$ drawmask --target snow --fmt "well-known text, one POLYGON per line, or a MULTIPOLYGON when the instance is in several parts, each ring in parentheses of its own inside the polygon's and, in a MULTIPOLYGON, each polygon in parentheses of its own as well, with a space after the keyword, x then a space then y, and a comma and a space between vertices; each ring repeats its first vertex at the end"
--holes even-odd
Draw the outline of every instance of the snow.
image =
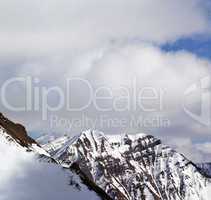
MULTIPOLYGON (((211 193, 211 181, 198 172, 194 165, 181 154, 162 144, 154 137, 142 133, 134 135, 113 135, 105 136, 102 132, 93 130, 88 130, 72 138, 64 136, 53 141, 44 146, 52 152, 51 156, 64 167, 68 167, 76 161, 80 163, 80 159, 84 159, 95 183, 107 192, 112 188, 117 190, 128 199, 133 200, 140 200, 141 196, 141 190, 132 191, 141 184, 143 186, 143 194, 146 198, 146 200, 150 200, 154 199, 153 195, 157 196, 162 199, 175 200, 209 200, 211 193), (111 170, 111 166, 115 168, 124 166, 122 173, 111 170), (99 167, 99 162, 104 169, 104 175, 99 167), (130 153, 130 157, 126 156, 130 153)), ((9 145, 11 152, 4 147, 0 151, 0 163, 4 163, 0 168, 0 176, 2 176, 0 187, 0 200, 30 200, 41 199, 45 200, 60 199, 64 200, 69 199, 84 199, 88 197, 92 200, 98 199, 95 194, 87 189, 76 175, 57 166, 52 164, 42 163, 38 162, 34 153, 27 153, 21 146, 9 145), (75 185, 69 187, 68 182, 73 179, 69 177, 74 177, 72 182, 80 184, 81 191, 77 191, 75 185), (27 191, 26 195, 20 191, 27 191), (10 195, 16 193, 15 197, 10 195), (28 195, 33 195, 33 198, 28 195), (5 160, 2 159, 6 156, 5 160)), ((49 156, 46 151, 34 144, 31 148, 35 152, 49 156)))
MULTIPOLYGON (((36 154, 33 152, 26 152, 25 149, 20 146, 13 143, 8 142, 5 138, 6 133, 0 128, 0 200, 57 200, 59 199, 64 200, 68 200, 73 199, 82 200, 88 197, 89 199, 94 200, 99 200, 100 198, 93 192, 87 189, 87 187, 83 185, 77 175, 74 174, 68 170, 65 170, 55 164, 51 164, 38 161, 36 154), (71 179, 74 184, 70 185, 71 179)), ((33 146, 37 150, 41 151, 37 146, 33 146)))
MULTIPOLYGON (((98 185, 106 191, 109 190, 105 188, 117 188, 125 196, 131 195, 132 200, 141 200, 140 191, 130 193, 130 185, 134 185, 138 187, 139 183, 145 185, 144 190, 144 194, 147 198, 149 200, 153 199, 152 194, 162 199, 166 199, 165 194, 169 200, 208 200, 207 190, 206 186, 211 184, 209 180, 202 176, 190 162, 183 155, 178 153, 172 149, 160 143, 160 140, 158 140, 152 136, 141 133, 134 135, 130 135, 126 134, 122 135, 105 135, 101 132, 92 130, 82 132, 80 136, 80 143, 83 142, 83 145, 77 145, 78 151, 83 154, 83 159, 87 161, 87 165, 90 169, 90 173, 92 174, 93 178, 98 185), (135 168, 135 172, 128 167, 128 170, 121 174, 121 176, 113 174, 112 170, 108 172, 109 168, 108 165, 114 166, 113 163, 109 164, 110 160, 118 159, 121 168, 121 165, 126 167, 128 162, 135 168), (102 160, 99 162, 105 167, 105 174, 99 174, 100 169, 98 167, 98 160, 102 160), (143 161, 134 159, 131 157, 126 160, 127 152, 131 152, 134 158, 138 158, 144 155, 146 157, 142 157, 143 161), (135 176, 143 177, 142 183, 138 182, 135 176), (106 177, 109 172, 110 178, 106 177), (153 162, 153 156, 155 156, 155 160, 153 162), (125 185, 124 182, 131 183, 125 185), (104 150, 101 149, 102 145, 104 150), (134 149, 139 149, 138 151, 134 149)), ((63 148, 61 156, 62 159, 66 155, 66 159, 69 164, 69 158, 63 148)), ((76 145, 74 141, 69 147, 65 146, 66 151, 67 151, 76 145)), ((63 160, 64 164, 67 161, 63 160)))
POLYGON ((32 144, 32 146, 30 148, 31 150, 41 155, 46 155, 44 156, 50 157, 50 154, 42 148, 41 148, 36 144, 32 144))
POLYGON ((137 140, 138 138, 142 138, 146 136, 148 136, 144 133, 128 134, 123 133, 123 134, 106 135, 106 136, 108 139, 110 143, 122 143, 125 137, 126 136, 127 136, 133 141, 137 140))
MULTIPOLYGON (((48 142, 42 145, 43 148, 50 153, 53 152, 54 152, 61 148, 69 139, 70 138, 66 136, 62 136, 62 137, 55 138, 55 140, 51 140, 52 138, 51 136, 48 141, 48 142)), ((44 141, 45 140, 42 140, 42 144, 44 141)), ((47 138, 44 139, 47 140, 47 138)), ((39 141, 42 139, 38 140, 39 141)))

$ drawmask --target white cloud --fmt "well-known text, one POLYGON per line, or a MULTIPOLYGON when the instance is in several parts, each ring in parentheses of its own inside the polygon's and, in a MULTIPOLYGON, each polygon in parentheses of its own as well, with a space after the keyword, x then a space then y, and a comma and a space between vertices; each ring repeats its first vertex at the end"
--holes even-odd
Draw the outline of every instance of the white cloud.
POLYGON ((110 0, 104 1, 91 0, 83 1, 82 0, 60 1, 50 0, 31 2, 24 0, 20 2, 9 1, 0 1, 0 17, 1 29, 0 40, 1 46, 0 51, 2 55, 9 53, 21 54, 22 53, 35 55, 36 54, 41 55, 50 53, 58 55, 58 51, 79 49, 84 48, 89 48, 101 44, 110 40, 137 39, 143 41, 162 43, 195 34, 205 33, 209 32, 209 23, 207 11, 205 6, 206 2, 201 0, 175 0, 141 0, 118 0, 114 1, 110 0))
MULTIPOLYGON (((38 77, 42 81, 36 86, 59 86, 64 87, 65 78, 75 76, 84 77, 91 81, 93 86, 102 85, 117 87, 121 85, 130 85, 131 78, 136 77, 139 88, 146 86, 165 89, 165 111, 160 114, 169 118, 172 123, 170 128, 166 129, 155 130, 150 127, 107 127, 101 126, 94 127, 110 133, 118 133, 124 131, 146 131, 151 134, 156 134, 160 136, 172 135, 176 134, 180 137, 184 135, 196 137, 210 133, 210 128, 195 128, 195 122, 183 113, 182 106, 184 90, 193 83, 197 82, 201 77, 206 76, 211 68, 211 63, 187 52, 167 53, 152 44, 156 45, 199 34, 209 34, 210 22, 208 18, 206 7, 207 1, 201 0, 131 0, 108 0, 104 1, 92 0, 84 1, 80 0, 60 1, 50 0, 31 2, 26 0, 20 1, 0 1, 0 41, 1 45, 0 50, 0 83, 3 84, 4 80, 16 76, 25 76, 29 75, 38 77)), ((49 128, 49 123, 41 120, 41 114, 37 112, 25 112, 18 113, 10 112, 0 103, 1 111, 6 113, 12 118, 26 125, 29 130, 53 131, 49 128)), ((24 95, 20 87, 17 86, 7 92, 10 101, 16 104, 22 103, 24 95)), ((76 85, 73 91, 75 101, 79 103, 87 99, 87 92, 81 87, 76 85)), ((111 118, 128 118, 132 115, 145 115, 147 114, 137 111, 118 113, 105 113, 111 118)), ((59 116, 72 119, 81 117, 81 113, 68 112, 65 108, 58 112, 59 116)), ((86 114, 92 119, 98 119, 101 114, 92 106, 82 114, 86 114)), ((86 127, 82 126, 71 132, 75 133, 86 127)), ((158 113, 151 113, 149 117, 158 113)))
POLYGON ((204 143, 203 143, 195 145, 196 149, 197 149, 203 152, 203 153, 210 154, 211 154, 211 143, 207 142, 206 142, 204 143))
POLYGON ((198 163, 204 162, 208 159, 210 159, 210 157, 203 152, 196 148, 197 144, 193 144, 192 139, 187 137, 175 137, 175 134, 174 136, 166 138, 164 141, 167 145, 170 145, 170 147, 175 149, 176 150, 180 153, 181 153, 187 158, 193 162, 198 163))
MULTIPOLYGON (((118 92, 119 86, 126 86, 131 88, 133 78, 137 78, 137 90, 147 86, 152 87, 157 91, 161 88, 164 92, 162 101, 164 108, 159 114, 167 117, 171 120, 172 130, 166 130, 170 132, 177 127, 181 135, 186 131, 187 135, 192 135, 195 137, 201 135, 201 127, 196 128, 195 122, 184 113, 182 106, 184 102, 184 92, 188 87, 197 82, 203 77, 208 75, 211 68, 211 63, 185 51, 174 53, 175 52, 167 53, 155 46, 143 43, 135 44, 127 44, 108 45, 101 49, 94 49, 77 56, 70 59, 62 59, 57 62, 51 62, 47 59, 30 59, 28 64, 27 60, 23 65, 17 66, 14 71, 10 68, 13 75, 26 76, 26 75, 37 76, 41 81, 37 86, 46 86, 50 87, 56 85, 64 87, 65 81, 65 77, 70 77, 77 75, 90 81, 93 88, 100 86, 107 86, 114 90, 114 96, 118 98, 118 92), (62 67, 55 67, 59 65, 60 63, 62 67), (183 130, 179 129, 183 126, 183 130), (55 68, 51 69, 52 65, 55 68)), ((42 130, 43 126, 49 125, 45 121, 40 122, 41 118, 41 113, 12 113, 12 116, 16 115, 15 119, 22 119, 22 122, 28 125, 30 129, 38 129, 42 130)), ((72 101, 78 103, 86 101, 89 97, 86 86, 85 89, 79 85, 74 85, 71 95, 72 101)), ((130 110, 127 112, 117 112, 105 113, 111 117, 127 118, 132 115, 147 115, 152 116, 159 113, 145 113, 138 110, 130 110)), ((17 89, 17 85, 12 89, 8 89, 9 100, 15 103, 22 102, 23 91, 13 92, 17 89), (16 98, 13 98, 14 94, 18 94, 16 98)), ((81 113, 70 113, 66 111, 66 107, 57 113, 62 117, 72 118, 81 116, 81 113)), ((91 105, 85 112, 92 118, 98 117, 101 114, 91 105)), ((110 129, 109 132, 119 132, 129 127, 124 127, 114 130, 110 129)), ((196 94, 189 104, 197 102, 198 98, 196 94)), ((209 133, 210 128, 203 129, 203 134, 209 133)), ((82 127, 77 129, 72 132, 81 131, 82 127)), ((104 127, 97 127, 104 130, 104 127)), ((132 99, 132 95, 128 98, 132 99)), ((146 131, 152 131, 150 129, 146 131)))
POLYGON ((60 199, 67 200, 71 198, 76 199, 83 199, 87 196, 92 199, 99 199, 94 192, 88 190, 88 188, 82 184, 78 177, 70 172, 63 170, 59 167, 53 164, 45 163, 38 161, 33 153, 24 152, 24 150, 12 145, 11 146, 3 142, 1 137, 0 144, 0 178, 1 176, 0 185, 0 200, 38 200, 36 199, 45 200, 60 199), (71 178, 75 181, 80 184, 81 188, 80 191, 73 186, 69 185, 71 178))

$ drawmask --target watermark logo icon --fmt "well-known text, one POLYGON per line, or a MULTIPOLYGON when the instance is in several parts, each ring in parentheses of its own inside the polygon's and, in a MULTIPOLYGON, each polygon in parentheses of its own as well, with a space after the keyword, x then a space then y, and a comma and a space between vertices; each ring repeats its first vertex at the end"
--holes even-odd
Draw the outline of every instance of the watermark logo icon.
POLYGON ((190 95, 199 90, 200 92, 200 112, 201 113, 197 114, 190 109, 184 104, 183 103, 183 108, 186 114, 201 124, 207 126, 211 126, 211 93, 210 88, 211 80, 210 76, 206 76, 199 80, 199 82, 192 85, 189 88, 188 87, 184 93, 185 97, 189 96, 190 95))

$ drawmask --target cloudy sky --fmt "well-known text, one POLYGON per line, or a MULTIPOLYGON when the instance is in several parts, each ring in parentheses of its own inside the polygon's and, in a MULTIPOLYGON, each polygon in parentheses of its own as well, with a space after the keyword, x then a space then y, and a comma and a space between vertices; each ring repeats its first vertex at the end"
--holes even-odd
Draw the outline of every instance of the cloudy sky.
POLYGON ((73 135, 87 128, 96 128, 110 134, 145 132, 159 137, 184 153, 189 157, 197 161, 211 161, 211 127, 208 122, 210 121, 210 90, 208 80, 203 78, 209 77, 211 68, 211 5, 209 0, 113 0, 74 0, 14 1, 0 1, 0 72, 1 91, 0 106, 2 112, 12 119, 24 124, 30 133, 35 137, 47 132, 59 134, 64 133, 73 135), (14 107, 19 108, 27 105, 31 108, 24 111, 13 111, 5 105, 5 101, 14 107), (25 77, 32 78, 32 84, 22 82, 25 77), (23 79, 9 83, 5 82, 18 77, 23 79), (26 89, 31 85, 32 95, 27 94, 26 89), (31 97, 31 104, 26 102, 26 94, 31 97), (138 104, 138 96, 141 95, 142 102, 138 104), (71 79, 70 83, 67 90, 67 79, 71 79), (84 108, 78 111, 73 108, 84 108), (46 100, 49 107, 46 109, 46 100), (203 112, 199 109, 204 106, 203 112), (35 101, 39 103, 34 106, 35 101))

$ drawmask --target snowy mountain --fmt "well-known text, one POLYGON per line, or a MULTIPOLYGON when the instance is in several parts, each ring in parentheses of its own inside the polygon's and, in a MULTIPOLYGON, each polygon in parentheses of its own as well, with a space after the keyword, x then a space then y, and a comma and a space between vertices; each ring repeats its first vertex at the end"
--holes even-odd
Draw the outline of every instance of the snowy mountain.
POLYGON ((149 200, 153 199, 156 200, 160 199, 171 200, 196 200, 203 200, 208 199, 207 192, 209 192, 210 180, 202 174, 194 164, 183 156, 172 149, 162 144, 161 141, 152 136, 143 134, 115 136, 107 136, 100 132, 88 130, 73 139, 67 139, 60 149, 56 149, 54 154, 51 152, 52 157, 60 162, 63 166, 77 169, 80 173, 84 173, 86 177, 104 190, 112 199, 131 200, 149 200))
POLYGON ((120 135, 106 135, 102 132, 91 130, 85 131, 74 137, 65 136, 56 138, 46 135, 40 138, 41 145, 27 135, 25 128, 21 125, 13 123, 1 114, 0 121, 0 200, 49 200, 60 199, 64 200, 71 199, 83 199, 87 198, 93 200, 97 199, 112 200, 208 200, 211 193, 211 180, 202 169, 174 150, 167 146, 163 145, 161 141, 150 135, 142 134, 130 135, 126 134, 120 135))
POLYGON ((98 200, 101 198, 96 193, 90 190, 87 186, 83 184, 79 176, 75 173, 69 170, 67 170, 58 165, 43 148, 27 135, 24 127, 18 124, 13 123, 1 114, 0 117, 0 200, 50 200, 59 199, 63 200, 76 199, 83 199, 88 197, 93 200, 98 200))
POLYGON ((5 117, 0 112, 0 140, 3 141, 9 145, 12 145, 17 147, 22 148, 29 152, 32 151, 36 153, 41 156, 50 156, 35 140, 28 136, 26 131, 25 127, 20 124, 17 124, 11 121, 5 117))

